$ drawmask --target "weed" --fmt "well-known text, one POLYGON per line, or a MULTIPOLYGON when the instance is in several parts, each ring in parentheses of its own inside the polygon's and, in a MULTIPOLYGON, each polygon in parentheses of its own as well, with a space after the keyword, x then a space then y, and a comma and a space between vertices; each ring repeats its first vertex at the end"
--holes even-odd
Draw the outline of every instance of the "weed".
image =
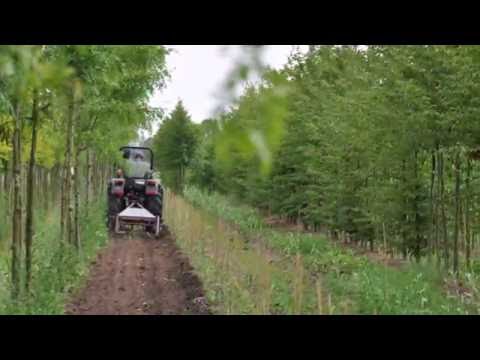
MULTIPOLYGON (((210 302, 213 306, 216 313, 227 314, 267 314, 312 313, 316 312, 316 295, 304 288, 303 276, 304 272, 302 261, 286 265, 273 262, 268 255, 268 249, 264 246, 245 246, 248 241, 244 238, 242 228, 229 226, 224 220, 195 208, 182 198, 167 191, 165 210, 166 222, 175 234, 179 245, 187 254, 203 281, 210 302)), ((249 216, 242 224, 243 230, 247 228, 253 231, 260 228, 262 223, 258 217, 249 216)), ((217 211, 228 212, 230 208, 222 204, 217 211)), ((242 210, 233 213, 232 217, 240 216, 242 210)))
MULTIPOLYGON (((399 270, 371 262, 368 258, 354 254, 351 250, 341 248, 323 235, 276 231, 265 225, 259 212, 245 205, 236 206, 227 198, 216 193, 210 194, 189 186, 184 192, 184 196, 196 207, 205 210, 211 215, 223 220, 235 227, 248 239, 261 239, 270 248, 283 254, 293 266, 289 267, 293 281, 293 287, 281 281, 273 275, 272 286, 273 307, 275 312, 279 309, 292 309, 292 312, 306 311, 332 313, 340 311, 361 314, 462 314, 475 313, 476 309, 455 297, 447 297, 442 286, 442 275, 428 262, 410 265, 404 270, 399 270), (320 275, 324 278, 321 284, 310 280, 300 292, 299 271, 295 267, 296 259, 302 259, 303 264, 310 274, 320 275), (305 296, 300 294, 313 293, 314 303, 311 302, 312 296, 308 296, 308 301, 300 307, 299 302, 304 302, 305 296), (323 302, 319 301, 321 297, 327 298, 327 305, 324 311, 323 302), (294 295, 286 295, 293 290, 294 295)), ((290 278, 285 275, 279 279, 290 278)))

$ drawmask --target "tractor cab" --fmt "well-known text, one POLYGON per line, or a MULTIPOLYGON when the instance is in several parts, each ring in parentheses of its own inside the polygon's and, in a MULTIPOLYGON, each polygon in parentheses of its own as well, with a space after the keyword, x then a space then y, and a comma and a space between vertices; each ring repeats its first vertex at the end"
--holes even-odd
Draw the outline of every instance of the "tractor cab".
POLYGON ((153 154, 152 150, 148 148, 138 147, 123 147, 120 149, 122 152, 123 164, 123 168, 124 174, 127 178, 142 179, 152 178, 153 166, 153 154))

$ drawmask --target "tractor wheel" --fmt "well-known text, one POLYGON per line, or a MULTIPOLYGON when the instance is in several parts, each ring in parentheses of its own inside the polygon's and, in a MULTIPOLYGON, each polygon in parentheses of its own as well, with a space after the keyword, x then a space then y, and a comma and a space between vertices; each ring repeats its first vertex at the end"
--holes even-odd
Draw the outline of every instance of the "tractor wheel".
POLYGON ((109 196, 108 201, 108 223, 109 229, 113 231, 115 227, 115 221, 116 217, 123 209, 123 204, 122 199, 119 198, 115 196, 109 196))
MULTIPOLYGON (((162 205, 161 198, 158 194, 157 196, 153 196, 145 198, 145 208, 154 215, 159 218, 160 223, 161 223, 162 213, 162 205)), ((152 234, 156 234, 156 226, 147 226, 146 231, 147 231, 152 234)))
POLYGON ((149 233, 153 235, 156 239, 160 239, 162 234, 163 226, 161 219, 158 215, 156 218, 156 222, 154 225, 150 225, 146 226, 145 230, 149 233))
POLYGON ((145 208, 154 215, 156 216, 160 216, 161 218, 162 212, 162 202, 160 196, 156 195, 158 196, 155 196, 147 197, 145 201, 145 208))

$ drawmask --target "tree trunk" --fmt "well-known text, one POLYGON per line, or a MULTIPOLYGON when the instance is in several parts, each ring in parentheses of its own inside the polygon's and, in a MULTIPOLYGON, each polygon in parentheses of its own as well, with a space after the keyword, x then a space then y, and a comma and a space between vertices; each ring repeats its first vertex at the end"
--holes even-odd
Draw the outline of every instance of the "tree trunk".
POLYGON ((440 159, 439 170, 440 192, 441 211, 442 223, 443 237, 444 255, 445 267, 448 268, 449 266, 449 246, 447 226, 447 221, 445 205, 445 197, 444 192, 445 194, 444 170, 444 157, 443 152, 440 152, 440 159))
POLYGON ((419 262, 421 253, 422 243, 421 228, 420 220, 421 216, 419 206, 419 200, 420 186, 418 176, 418 165, 417 167, 418 159, 418 152, 419 151, 415 150, 414 155, 414 182, 415 180, 414 186, 415 192, 413 208, 414 212, 415 234, 415 239, 414 254, 417 262, 419 262))
MULTIPOLYGON (((67 197, 66 189, 68 169, 67 155, 68 151, 66 149, 63 169, 59 169, 59 179, 61 187, 61 192, 60 207, 61 213, 60 217, 61 227, 61 236, 62 242, 66 240, 65 232, 66 224, 66 195, 67 197)), ((68 139, 67 142, 68 144, 68 139)))
POLYGON ((457 150, 455 157, 455 204, 456 208, 455 217, 455 231, 453 253, 453 269, 455 274, 458 275, 459 259, 458 249, 460 228, 460 220, 461 222, 460 213, 461 202, 460 195, 461 172, 460 151, 461 150, 457 150))
POLYGON ((49 199, 51 202, 52 206, 57 206, 59 198, 59 193, 61 199, 61 189, 62 187, 60 182, 59 184, 59 179, 61 178, 60 169, 60 165, 57 164, 49 171, 48 184, 50 191, 50 195, 49 199))
POLYGON ((3 164, 4 172, 3 181, 4 179, 3 186, 4 194, 7 195, 8 195, 9 191, 9 182, 8 175, 9 171, 8 166, 8 162, 7 160, 3 160, 3 164))
POLYGON ((90 174, 91 172, 90 181, 90 194, 92 198, 92 199, 96 198, 95 187, 96 165, 95 158, 95 154, 96 153, 92 152, 90 162, 91 160, 91 165, 90 174))
POLYGON ((27 181, 27 192, 26 215, 26 236, 25 240, 26 252, 25 256, 26 274, 26 281, 25 285, 28 293, 31 281, 31 275, 32 255, 31 251, 33 239, 34 226, 33 221, 34 193, 35 181, 34 176, 36 147, 37 141, 38 108, 38 92, 34 90, 32 112, 32 127, 31 140, 30 157, 27 181))
POLYGON ((50 171, 46 169, 43 169, 43 180, 44 204, 44 208, 45 214, 48 214, 49 208, 49 199, 50 201, 49 194, 49 183, 50 171))
MULTIPOLYGON (((408 223, 408 217, 407 213, 408 201, 406 196, 404 193, 403 216, 402 214, 403 219, 402 240, 402 256, 405 261, 406 259, 408 254, 407 252, 408 248, 408 244, 407 237, 408 235, 406 230, 405 229, 408 223)), ((403 184, 406 189, 406 184, 407 180, 406 177, 406 163, 404 159, 402 163, 402 168, 403 184)))
POLYGON ((88 216, 88 211, 90 199, 91 169, 91 159, 90 152, 87 148, 86 155, 86 179, 85 200, 85 204, 84 208, 86 213, 87 218, 88 216))
POLYGON ((386 230, 385 226, 385 222, 382 222, 382 228, 383 246, 385 254, 388 254, 389 252, 389 246, 388 246, 386 230))
POLYGON ((78 175, 79 167, 79 151, 75 151, 74 168, 74 176, 73 180, 74 186, 74 243, 77 250, 80 250, 80 245, 79 222, 79 196, 80 198, 79 190, 80 188, 78 183, 79 181, 79 173, 78 175))
POLYGON ((99 168, 98 159, 94 152, 93 157, 93 165, 92 184, 93 188, 92 189, 92 193, 95 198, 97 198, 99 194, 98 190, 98 186, 99 168))
POLYGON ((431 223, 431 227, 430 236, 428 242, 429 250, 429 254, 435 254, 437 251, 437 239, 435 238, 436 220, 435 214, 436 210, 435 201, 434 191, 435 187, 436 163, 435 153, 436 152, 432 151, 431 158, 431 170, 430 193, 430 203, 431 223))
POLYGON ((74 103, 73 88, 71 91, 69 104, 67 130, 67 141, 65 161, 65 170, 64 177, 65 175, 64 190, 64 215, 67 219, 64 219, 65 227, 65 238, 67 242, 72 243, 73 241, 73 205, 71 200, 72 178, 72 161, 74 129, 74 103))
POLYGON ((466 185, 465 208, 465 234, 466 250, 465 248, 466 264, 467 270, 470 271, 471 269, 471 241, 470 218, 470 187, 471 165, 471 160, 467 157, 467 166, 466 185))
POLYGON ((12 297, 17 298, 19 294, 20 288, 21 259, 22 237, 22 212, 21 189, 21 128, 22 126, 21 111, 19 103, 17 102, 14 107, 15 111, 15 125, 13 137, 13 159, 12 163, 13 175, 13 208, 12 225, 13 229, 12 234, 12 243, 11 247, 12 253, 11 271, 12 287, 12 297))
POLYGON ((441 264, 440 247, 440 207, 441 201, 440 197, 441 191, 440 180, 439 182, 440 176, 440 163, 439 146, 437 145, 435 153, 436 159, 436 179, 437 177, 435 196, 435 206, 434 210, 435 224, 435 254, 437 261, 437 265, 439 268, 441 264))

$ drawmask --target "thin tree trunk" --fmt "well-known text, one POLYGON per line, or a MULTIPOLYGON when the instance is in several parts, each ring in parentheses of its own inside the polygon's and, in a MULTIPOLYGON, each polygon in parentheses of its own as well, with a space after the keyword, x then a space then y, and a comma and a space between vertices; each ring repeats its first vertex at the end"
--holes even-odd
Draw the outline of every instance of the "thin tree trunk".
POLYGON ((35 166, 35 157, 37 141, 38 108, 38 92, 34 90, 32 112, 32 125, 30 157, 27 181, 27 192, 26 215, 26 236, 25 240, 26 252, 25 256, 26 274, 26 281, 25 286, 28 293, 31 281, 31 275, 32 255, 31 251, 33 239, 34 227, 33 211, 34 203, 34 192, 33 190, 35 186, 34 172, 35 166))
POLYGON ((422 244, 422 239, 420 225, 420 216, 421 216, 419 208, 419 196, 420 188, 418 176, 418 165, 417 167, 418 159, 418 152, 419 151, 415 150, 414 155, 414 177, 415 181, 414 186, 415 192, 413 208, 415 216, 414 215, 415 229, 415 257, 418 263, 420 260, 420 255, 422 244))
POLYGON ((90 200, 90 192, 91 164, 91 159, 90 152, 87 148, 86 153, 86 180, 85 201, 85 205, 84 210, 85 208, 86 215, 88 218, 88 211, 90 200))
MULTIPOLYGON (((408 205, 406 196, 404 194, 403 215, 403 219, 402 240, 402 254, 404 261, 407 257, 408 244, 407 237, 408 235, 405 229, 405 227, 407 224, 408 220, 406 210, 407 212, 407 207, 408 205)), ((402 169, 403 183, 406 188, 406 164, 405 160, 403 160, 402 165, 402 169)))
POLYGON ((95 198, 97 198, 99 194, 98 187, 99 167, 98 160, 94 152, 93 157, 93 162, 92 187, 93 185, 92 194, 93 194, 95 198))
POLYGON ((65 238, 69 244, 73 242, 73 208, 71 192, 72 187, 71 182, 72 184, 72 161, 74 129, 74 101, 73 88, 71 93, 70 98, 68 114, 67 135, 67 141, 65 161, 65 174, 64 203, 65 229, 65 238))
POLYGON ((91 157, 91 168, 90 173, 91 171, 90 190, 90 194, 92 198, 92 199, 96 198, 95 186, 96 166, 95 158, 95 154, 96 153, 92 152, 91 157))
POLYGON ((49 172, 48 181, 48 186, 49 192, 51 197, 49 197, 50 203, 51 204, 55 207, 58 203, 59 197, 59 193, 61 198, 61 185, 58 181, 61 177, 60 171, 60 167, 57 163, 49 172))
POLYGON ((470 271, 471 269, 471 241, 470 218, 470 186, 471 164, 471 160, 467 157, 467 166, 466 185, 465 208, 465 234, 466 250, 465 248, 466 264, 467 270, 470 271))
POLYGON ((3 160, 4 174, 3 180, 4 180, 3 186, 4 194, 6 194, 6 196, 9 192, 9 182, 8 175, 9 171, 8 166, 8 162, 7 160, 3 160))
POLYGON ((80 198, 79 190, 80 188, 78 183, 79 181, 79 177, 78 173, 79 169, 79 151, 75 151, 74 168, 74 177, 73 181, 74 185, 74 243, 78 251, 80 248, 80 244, 79 223, 79 196, 80 198))
POLYGON ((436 210, 434 192, 435 186, 436 164, 435 152, 432 150, 431 159, 431 170, 430 193, 430 203, 431 223, 431 227, 430 236, 428 242, 429 250, 429 254, 435 254, 437 251, 437 242, 435 237, 436 221, 435 212, 436 210))
POLYGON ((454 273, 458 275, 459 261, 458 246, 459 242, 460 224, 461 219, 460 216, 460 210, 461 204, 460 193, 461 173, 460 150, 456 150, 455 167, 455 203, 456 207, 455 224, 455 232, 453 254, 453 267, 454 273))
POLYGON ((12 260, 11 264, 12 286, 12 297, 17 298, 20 291, 21 256, 22 240, 22 212, 21 189, 21 121, 21 111, 19 103, 17 102, 14 107, 15 111, 15 125, 13 139, 13 159, 12 163, 13 175, 13 208, 12 225, 13 229, 12 234, 12 260))
MULTIPOLYGON (((67 195, 66 190, 67 186, 68 164, 67 156, 68 150, 66 150, 65 155, 65 159, 63 169, 59 169, 59 173, 60 177, 59 179, 61 182, 61 197, 60 201, 61 213, 60 219, 61 223, 61 236, 62 242, 66 240, 65 232, 66 226, 66 204, 67 202, 66 197, 67 195)), ((68 144, 67 146, 68 149, 68 144)), ((68 139, 67 142, 68 143, 68 139)))
POLYGON ((389 249, 387 241, 387 237, 385 225, 385 222, 382 222, 382 231, 383 245, 384 253, 387 254, 389 253, 389 249))
POLYGON ((100 194, 104 193, 103 192, 104 176, 105 178, 103 165, 101 162, 99 165, 99 175, 97 189, 98 187, 98 193, 100 194))
POLYGON ((445 205, 445 197, 444 192, 445 194, 444 171, 444 157, 443 152, 440 152, 439 178, 440 182, 440 195, 441 209, 442 225, 443 235, 444 255, 445 267, 448 268, 449 266, 449 246, 447 226, 447 221, 445 205))
MULTIPOLYGON (((35 165, 36 182, 38 190, 43 188, 44 180, 44 175, 45 169, 37 165, 35 165)), ((35 203, 37 204, 38 208, 44 209, 44 205, 45 195, 41 190, 39 191, 34 192, 34 196, 36 197, 35 203)))
POLYGON ((44 206, 44 210, 46 215, 48 214, 49 208, 49 183, 50 171, 46 169, 43 169, 43 178, 44 206))
POLYGON ((434 213, 435 219, 435 254, 437 261, 437 265, 439 268, 441 264, 440 247, 440 207, 441 201, 440 196, 441 192, 440 179, 440 170, 441 162, 439 152, 439 146, 437 145, 435 153, 436 159, 436 176, 437 180, 436 184, 435 203, 435 215, 434 213))

